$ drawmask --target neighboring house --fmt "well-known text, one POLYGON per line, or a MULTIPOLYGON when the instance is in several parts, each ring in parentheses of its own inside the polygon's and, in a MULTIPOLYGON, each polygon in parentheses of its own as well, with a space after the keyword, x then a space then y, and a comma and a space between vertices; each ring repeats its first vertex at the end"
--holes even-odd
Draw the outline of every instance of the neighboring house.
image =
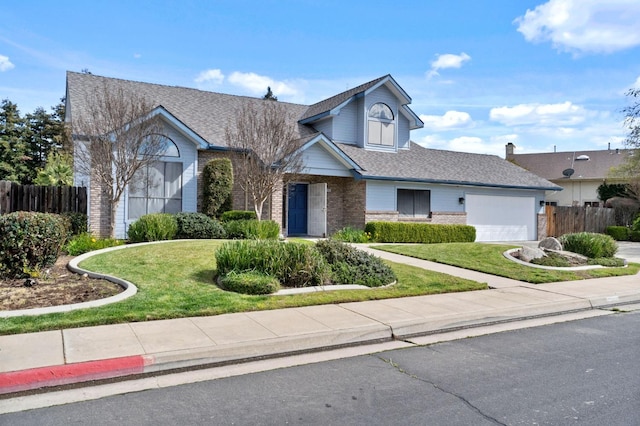
MULTIPOLYGON (((284 235, 328 236, 346 225, 362 229, 368 221, 410 221, 415 222, 469 224, 477 227, 477 241, 506 240, 533 240, 544 235, 544 211, 545 191, 561 189, 544 179, 496 156, 427 149, 410 141, 410 132, 424 125, 408 106, 412 100, 389 74, 309 106, 281 103, 299 119, 295 123, 304 160, 303 173, 292 183, 277 190, 265 206, 263 216, 280 224, 284 235)), ((129 225, 142 214, 154 212, 198 211, 201 197, 199 189, 201 171, 209 159, 226 155, 225 129, 241 106, 248 102, 271 102, 253 98, 208 92, 193 89, 106 78, 93 75, 68 72, 67 77, 67 122, 83 112, 85 94, 107 81, 126 90, 143 94, 157 106, 154 112, 163 118, 167 136, 173 147, 154 169, 155 176, 165 183, 156 190, 132 190, 125 194, 117 214, 117 235, 124 238, 129 225)), ((76 176, 76 184, 89 186, 89 218, 91 231, 102 234, 108 233, 108 212, 100 199, 101 191, 85 176, 76 176)), ((249 199, 236 185, 233 198, 233 209, 252 209, 249 199)))
POLYGON ((509 142, 506 146, 506 159, 539 176, 563 188, 562 191, 548 191, 546 195, 546 202, 551 205, 566 206, 601 206, 602 202, 598 197, 597 188, 605 182, 612 183, 619 183, 619 180, 608 178, 611 168, 620 166, 633 151, 628 150, 612 149, 603 150, 520 154, 514 154, 515 145, 509 142))

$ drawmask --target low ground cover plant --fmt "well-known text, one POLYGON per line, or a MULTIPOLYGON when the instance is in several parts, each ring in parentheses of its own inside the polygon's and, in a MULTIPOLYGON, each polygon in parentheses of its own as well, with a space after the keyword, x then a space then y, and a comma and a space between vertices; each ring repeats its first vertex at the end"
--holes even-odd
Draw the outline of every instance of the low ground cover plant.
POLYGON ((92 251, 125 244, 123 240, 108 238, 98 238, 89 233, 85 232, 71 238, 64 246, 63 251, 72 256, 77 256, 92 251))

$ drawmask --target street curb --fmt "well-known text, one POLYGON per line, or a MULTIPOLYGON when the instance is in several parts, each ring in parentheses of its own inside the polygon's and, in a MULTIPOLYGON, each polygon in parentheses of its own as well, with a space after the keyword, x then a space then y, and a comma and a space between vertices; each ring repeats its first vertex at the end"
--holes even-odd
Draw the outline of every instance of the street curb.
POLYGON ((518 316, 508 310, 489 316, 475 319, 471 316, 447 315, 436 321, 413 321, 351 329, 336 333, 316 333, 272 339, 258 343, 253 342, 206 347, 144 355, 139 355, 30 369, 10 372, 0 373, 0 396, 26 391, 43 390, 60 386, 86 383, 91 381, 121 378, 126 376, 164 373, 192 368, 203 368, 321 351, 391 341, 402 341, 410 338, 503 323, 508 323, 535 318, 558 316, 570 312, 597 310, 586 299, 579 303, 554 303, 551 309, 532 310, 526 314, 518 316))
POLYGON ((143 373, 146 367, 154 364, 154 357, 141 355, 70 364, 51 366, 11 372, 0 373, 0 395, 41 388, 58 386, 96 380, 112 378, 143 373))

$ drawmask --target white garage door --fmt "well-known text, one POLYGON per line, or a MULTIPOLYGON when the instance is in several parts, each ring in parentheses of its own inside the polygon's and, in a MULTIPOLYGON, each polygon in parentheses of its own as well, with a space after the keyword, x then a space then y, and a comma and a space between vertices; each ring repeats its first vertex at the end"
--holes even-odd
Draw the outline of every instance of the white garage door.
POLYGON ((466 200, 467 224, 472 225, 476 228, 476 241, 520 241, 535 240, 537 224, 534 197, 519 197, 497 196, 466 194, 466 200))

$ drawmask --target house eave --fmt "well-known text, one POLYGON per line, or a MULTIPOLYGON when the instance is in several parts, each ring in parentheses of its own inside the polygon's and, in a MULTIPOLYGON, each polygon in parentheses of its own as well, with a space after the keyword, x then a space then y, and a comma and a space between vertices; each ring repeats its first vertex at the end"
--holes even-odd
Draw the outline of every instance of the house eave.
POLYGON ((451 180, 423 179, 400 177, 374 176, 369 176, 363 175, 354 170, 352 172, 357 180, 393 181, 437 184, 459 186, 483 187, 505 189, 533 190, 556 191, 561 191, 563 188, 555 186, 551 187, 533 186, 510 185, 506 184, 495 184, 478 182, 474 182, 451 180))

